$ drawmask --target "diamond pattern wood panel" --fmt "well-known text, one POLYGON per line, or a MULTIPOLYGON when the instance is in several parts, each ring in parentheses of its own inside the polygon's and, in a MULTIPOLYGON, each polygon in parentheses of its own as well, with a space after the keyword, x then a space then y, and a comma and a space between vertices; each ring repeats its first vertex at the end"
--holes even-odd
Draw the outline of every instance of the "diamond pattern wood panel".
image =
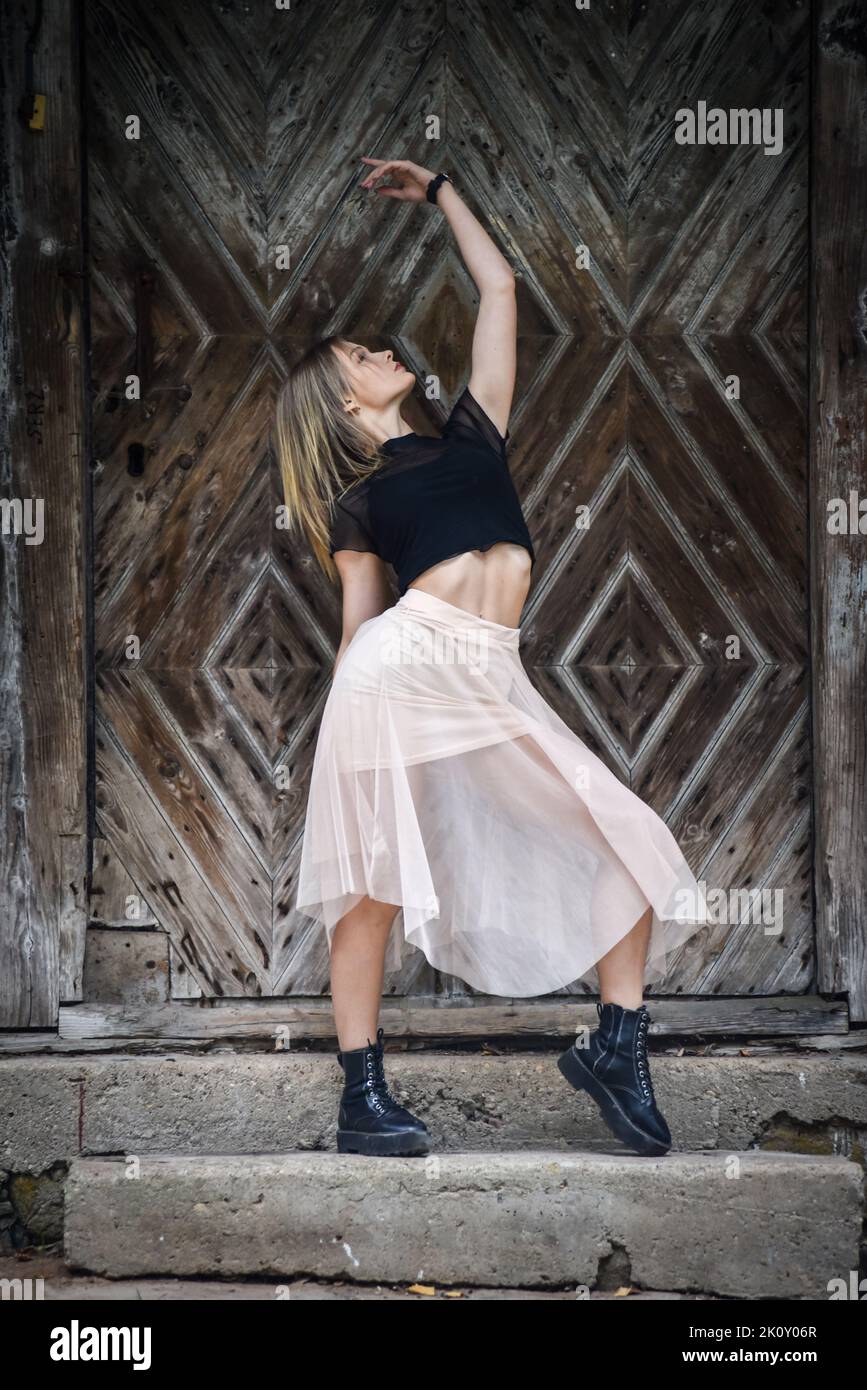
MULTIPOLYGON (((357 188, 360 155, 404 156, 447 170, 492 230, 519 276, 519 370, 511 462, 540 558, 524 619, 523 657, 537 687, 586 742, 666 818, 699 876, 719 888, 784 892, 783 927, 744 922, 704 932, 687 944, 668 981, 671 991, 757 993, 808 989, 812 975, 805 540, 808 13, 785 3, 593 4, 586 12, 553 0, 517 7, 464 0, 406 5, 296 2, 290 9, 87 3, 89 208, 93 315, 98 824, 205 995, 316 993, 328 988, 324 933, 291 911, 309 771, 339 633, 339 601, 304 548, 274 526, 281 488, 269 440, 275 395, 287 366, 312 336, 340 329, 375 346, 388 343, 420 375, 440 378, 442 402, 413 401, 413 424, 439 422, 467 377, 476 295, 439 214, 372 199, 357 188), (722 107, 784 108, 784 150, 675 143, 674 112, 703 100, 722 107), (128 374, 142 377, 141 401, 123 398, 128 374), (441 121, 439 142, 424 138, 430 115, 441 121), (140 116, 139 139, 125 138, 129 114, 140 116), (289 246, 289 270, 275 268, 278 246, 289 246), (730 375, 740 378, 739 399, 725 394, 730 375)), ((392 992, 467 992, 412 952, 392 992)))

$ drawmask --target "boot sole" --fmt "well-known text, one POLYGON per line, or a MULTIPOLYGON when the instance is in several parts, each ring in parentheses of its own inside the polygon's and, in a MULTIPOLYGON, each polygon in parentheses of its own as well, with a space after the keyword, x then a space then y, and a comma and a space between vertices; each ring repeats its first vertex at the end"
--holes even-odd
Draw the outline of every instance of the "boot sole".
POLYGON ((653 1138, 635 1126, 622 1109, 614 1096, 593 1074, 575 1053, 571 1047, 558 1058, 558 1068, 575 1090, 585 1090, 597 1104, 608 1127, 617 1139, 643 1156, 661 1156, 668 1152, 671 1146, 653 1138))
POLYGON ((415 1133, 385 1135, 337 1130, 337 1152, 342 1153, 352 1153, 371 1156, 420 1156, 429 1153, 429 1138, 415 1133))

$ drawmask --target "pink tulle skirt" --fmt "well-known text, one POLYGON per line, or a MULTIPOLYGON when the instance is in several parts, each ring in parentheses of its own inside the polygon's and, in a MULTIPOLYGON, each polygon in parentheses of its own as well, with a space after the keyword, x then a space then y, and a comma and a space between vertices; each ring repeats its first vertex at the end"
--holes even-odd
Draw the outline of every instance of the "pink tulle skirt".
POLYGON ((519 657, 519 630, 486 620, 422 591, 410 588, 393 607, 359 626, 338 667, 322 716, 309 790, 296 907, 325 926, 330 950, 335 924, 365 896, 400 907, 389 938, 386 969, 400 968, 404 939, 420 949, 436 969, 456 976, 482 992, 507 997, 538 996, 577 982, 652 908, 646 982, 662 979, 671 953, 708 920, 704 895, 666 824, 589 750, 536 691, 519 657))

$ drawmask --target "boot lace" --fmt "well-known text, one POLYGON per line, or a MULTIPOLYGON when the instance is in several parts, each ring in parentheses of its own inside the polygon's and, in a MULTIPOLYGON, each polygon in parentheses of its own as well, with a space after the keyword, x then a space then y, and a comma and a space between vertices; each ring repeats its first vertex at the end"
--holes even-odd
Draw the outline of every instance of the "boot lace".
POLYGON ((390 1091, 384 1074, 383 1051, 381 1043, 377 1042, 375 1047, 368 1050, 366 1057, 366 1073, 365 1086, 371 1105, 381 1115, 386 1115, 389 1111, 401 1108, 400 1103, 390 1091))
POLYGON ((649 1017, 646 1011, 642 1011, 637 1025, 635 1051, 639 1082, 645 1099, 655 1103, 655 1099, 652 1081, 650 1075, 647 1048, 647 1032, 649 1017))

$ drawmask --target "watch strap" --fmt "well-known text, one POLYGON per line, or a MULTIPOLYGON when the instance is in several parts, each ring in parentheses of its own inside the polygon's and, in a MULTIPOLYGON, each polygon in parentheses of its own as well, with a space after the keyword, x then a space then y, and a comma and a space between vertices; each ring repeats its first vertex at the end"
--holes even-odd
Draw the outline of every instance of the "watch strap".
POLYGON ((438 190, 441 184, 446 181, 451 182, 449 175, 445 173, 440 173, 430 180, 427 186, 426 193, 427 200, 432 203, 436 203, 438 190))

